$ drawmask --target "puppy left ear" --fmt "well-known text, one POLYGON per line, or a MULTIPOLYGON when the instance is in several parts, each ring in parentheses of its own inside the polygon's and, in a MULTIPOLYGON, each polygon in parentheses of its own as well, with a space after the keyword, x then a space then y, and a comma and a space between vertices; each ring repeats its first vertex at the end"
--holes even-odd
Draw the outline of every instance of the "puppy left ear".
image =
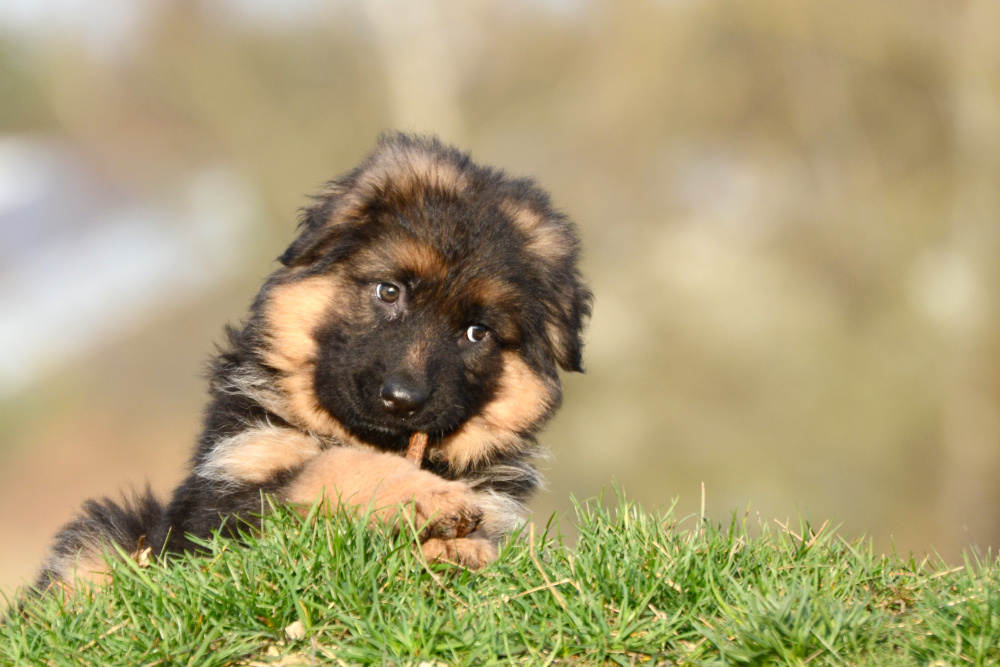
POLYGON ((540 287, 537 295, 544 310, 544 338, 548 344, 549 362, 554 360, 562 370, 582 372, 582 331, 591 313, 592 293, 583 282, 578 266, 580 251, 580 242, 574 225, 568 218, 552 208, 548 195, 526 178, 511 183, 511 194, 498 206, 522 237, 540 287))
POLYGON ((558 292, 561 297, 558 303, 547 303, 548 317, 546 323, 546 334, 552 354, 558 364, 563 370, 570 371, 583 372, 582 359, 583 342, 582 337, 583 329, 591 314, 593 296, 591 291, 585 286, 575 268, 571 272, 572 278, 563 282, 562 287, 558 292))

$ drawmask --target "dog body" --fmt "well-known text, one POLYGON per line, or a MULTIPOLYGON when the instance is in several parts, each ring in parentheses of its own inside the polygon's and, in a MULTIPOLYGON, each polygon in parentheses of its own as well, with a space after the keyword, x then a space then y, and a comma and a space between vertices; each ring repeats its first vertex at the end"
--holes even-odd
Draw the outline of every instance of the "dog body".
POLYGON ((229 534, 261 512, 262 492, 289 503, 372 506, 376 516, 392 522, 401 507, 410 507, 426 556, 478 567, 495 558, 498 540, 516 524, 525 501, 540 481, 532 461, 541 453, 534 437, 562 400, 557 368, 581 371, 581 328, 590 311, 590 295, 577 269, 579 246, 572 224, 553 209, 546 194, 530 181, 474 164, 468 156, 435 140, 399 134, 386 136, 359 167, 329 184, 302 213, 299 235, 280 258, 281 265, 265 282, 241 327, 228 329, 228 341, 210 366, 210 402, 188 475, 164 507, 148 492, 126 501, 87 501, 83 513, 60 532, 37 583, 40 588, 100 571, 110 541, 130 553, 145 544, 155 553, 196 549, 189 536, 205 537, 218 528, 229 534), (413 432, 429 434, 427 456, 419 468, 401 456, 413 432))

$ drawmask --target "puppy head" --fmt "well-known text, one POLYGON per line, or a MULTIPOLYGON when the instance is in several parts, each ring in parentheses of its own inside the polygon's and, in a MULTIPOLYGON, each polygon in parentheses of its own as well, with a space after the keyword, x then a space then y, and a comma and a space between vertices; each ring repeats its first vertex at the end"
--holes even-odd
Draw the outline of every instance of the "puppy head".
POLYGON ((543 424, 561 400, 557 369, 581 370, 581 329, 590 311, 590 294, 577 271, 579 244, 571 222, 553 210, 546 194, 528 180, 511 178, 499 171, 475 165, 467 156, 436 141, 394 134, 385 138, 359 167, 327 186, 301 218, 300 234, 280 259, 284 266, 270 278, 257 302, 265 336, 264 362, 279 373, 279 384, 293 420, 314 431, 387 449, 404 448, 411 432, 430 433, 435 455, 462 469, 514 451, 543 424))

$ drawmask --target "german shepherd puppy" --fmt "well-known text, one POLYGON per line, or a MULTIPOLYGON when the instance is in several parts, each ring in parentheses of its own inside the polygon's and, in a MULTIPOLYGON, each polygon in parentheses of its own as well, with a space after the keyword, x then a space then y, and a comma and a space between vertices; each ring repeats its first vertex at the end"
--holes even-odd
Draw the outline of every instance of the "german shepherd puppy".
POLYGON ((329 506, 373 507, 378 518, 397 522, 401 508, 422 530, 420 540, 426 557, 479 568, 496 557, 498 542, 517 522, 524 502, 541 481, 532 460, 541 453, 534 437, 561 402, 558 369, 581 371, 581 327, 590 314, 591 295, 578 271, 579 241, 572 225, 533 182, 473 163, 468 156, 435 140, 396 133, 385 137, 356 169, 327 184, 300 216, 299 235, 279 259, 281 266, 267 278, 241 327, 228 327, 227 343, 210 363, 210 401, 188 474, 165 507, 147 491, 119 502, 107 499, 86 501, 81 515, 61 530, 35 585, 42 590, 57 583, 72 588, 77 578, 100 577, 111 542, 131 553, 148 546, 154 554, 197 549, 190 536, 206 537, 215 529, 233 535, 262 511, 262 492, 286 503, 310 505, 323 498, 329 506), (429 435, 426 458, 419 467, 402 456, 413 433, 429 435))

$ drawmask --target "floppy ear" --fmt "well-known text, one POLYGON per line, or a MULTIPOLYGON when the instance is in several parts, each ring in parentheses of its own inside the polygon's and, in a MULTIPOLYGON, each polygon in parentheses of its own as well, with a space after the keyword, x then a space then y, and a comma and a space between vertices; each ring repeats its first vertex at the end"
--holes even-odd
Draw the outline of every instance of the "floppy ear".
POLYGON ((591 314, 593 294, 583 283, 574 262, 572 266, 563 271, 558 278, 560 284, 554 289, 557 300, 545 303, 547 312, 546 335, 552 355, 563 370, 580 372, 584 370, 582 365, 583 329, 591 314))
POLYGON ((329 183, 323 191, 314 197, 316 203, 301 210, 298 227, 299 234, 278 260, 288 268, 314 265, 316 269, 322 270, 343 259, 365 242, 371 231, 365 223, 365 210, 369 203, 367 198, 354 187, 354 173, 343 179, 329 183))
POLYGON ((279 261, 287 267, 303 266, 314 262, 333 242, 337 235, 335 230, 336 224, 330 220, 338 207, 337 203, 344 195, 340 188, 328 186, 323 193, 315 197, 316 201, 312 206, 301 209, 298 225, 299 234, 296 238, 279 258, 279 261))
POLYGON ((536 295, 544 309, 544 335, 551 357, 563 370, 582 372, 582 330, 591 313, 592 293, 583 282, 578 266, 580 243, 573 223, 566 217, 552 208, 547 194, 541 190, 528 178, 511 182, 509 191, 498 207, 520 233, 540 287, 536 295))

